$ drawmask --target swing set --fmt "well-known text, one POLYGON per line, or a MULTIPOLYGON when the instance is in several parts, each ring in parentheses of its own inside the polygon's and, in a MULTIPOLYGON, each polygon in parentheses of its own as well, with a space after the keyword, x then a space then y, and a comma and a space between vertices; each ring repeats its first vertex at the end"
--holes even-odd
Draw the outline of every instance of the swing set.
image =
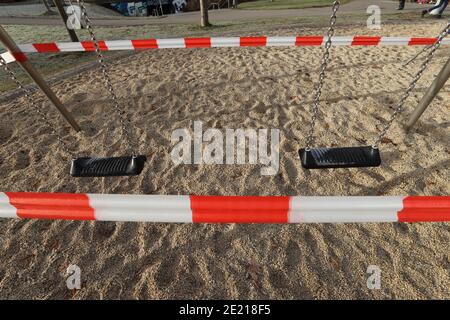
MULTIPOLYGON (((302 166, 306 169, 376 167, 381 165, 381 159, 379 145, 398 116, 404 109, 405 103, 437 51, 450 31, 450 22, 444 29, 429 47, 426 57, 394 109, 394 111, 373 143, 367 146, 329 148, 325 147, 315 147, 315 129, 321 101, 322 90, 326 76, 326 71, 330 61, 330 51, 333 41, 340 1, 334 1, 322 59, 318 81, 312 107, 312 115, 305 147, 298 150, 302 166)), ((111 157, 100 157, 76 156, 72 155, 62 137, 58 135, 43 111, 35 104, 28 89, 23 86, 14 73, 9 67, 4 57, 0 54, 0 63, 17 86, 25 92, 25 96, 31 106, 40 116, 44 120, 44 124, 49 127, 57 138, 63 150, 72 157, 70 173, 73 177, 135 176, 141 174, 146 161, 146 156, 136 154, 137 146, 130 133, 131 124, 119 102, 110 78, 107 66, 104 61, 101 45, 97 38, 83 0, 77 0, 81 10, 81 16, 89 33, 102 73, 105 85, 109 93, 115 113, 118 115, 122 132, 126 140, 128 155, 111 157)), ((70 114, 59 101, 45 82, 29 63, 25 55, 0 26, 0 38, 16 61, 22 66, 49 98, 76 131, 80 129, 70 114)), ((408 126, 414 124, 446 81, 450 75, 450 59, 424 98, 426 100, 420 104, 408 126)))

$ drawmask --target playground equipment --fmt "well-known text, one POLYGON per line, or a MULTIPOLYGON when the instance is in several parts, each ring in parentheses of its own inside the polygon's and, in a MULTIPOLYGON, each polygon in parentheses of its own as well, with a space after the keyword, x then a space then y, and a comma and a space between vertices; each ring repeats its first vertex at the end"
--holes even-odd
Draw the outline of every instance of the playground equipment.
MULTIPOLYGON (((75 177, 93 177, 116 176, 126 176, 139 175, 142 171, 147 157, 143 155, 137 155, 135 152, 129 156, 98 158, 100 157, 81 157, 73 159, 71 165, 70 174, 75 177)), ((131 127, 129 120, 126 116, 124 111, 119 104, 118 99, 110 79, 108 69, 104 61, 95 33, 93 29, 85 7, 84 0, 77 0, 80 7, 82 15, 94 46, 102 72, 106 87, 108 90, 113 103, 114 108, 120 120, 122 131, 125 136, 129 149, 137 150, 137 146, 133 145, 128 128, 131 127)))
MULTIPOLYGON (((124 135, 132 155, 128 156, 104 158, 90 157, 80 157, 72 160, 71 172, 72 176, 81 177, 90 177, 136 175, 140 174, 143 169, 146 159, 145 155, 136 155, 137 146, 134 145, 129 133, 129 121, 119 103, 110 79, 107 67, 103 60, 102 51, 113 50, 159 49, 168 48, 193 48, 269 46, 325 46, 313 107, 312 117, 306 147, 298 151, 302 164, 306 169, 323 168, 340 168, 377 166, 381 164, 381 159, 378 145, 398 115, 403 109, 406 100, 430 62, 435 52, 441 45, 450 43, 445 37, 450 30, 450 22, 437 38, 357 37, 334 37, 336 16, 341 1, 335 1, 329 29, 326 37, 309 36, 305 37, 251 37, 205 38, 151 39, 119 41, 97 41, 95 34, 85 8, 83 0, 77 0, 91 38, 91 41, 71 43, 52 43, 17 45, 12 41, 0 27, 0 41, 8 37, 10 43, 6 46, 10 52, 0 56, 0 62, 19 87, 24 88, 8 67, 7 63, 15 60, 23 66, 26 59, 24 52, 46 52, 95 51, 97 55, 106 86, 113 102, 113 106, 119 117, 124 135), (410 85, 402 96, 394 112, 374 143, 370 146, 335 148, 313 148, 315 126, 326 69, 329 61, 330 49, 334 45, 370 46, 393 45, 429 45, 430 49, 426 58, 410 85)), ((410 119, 409 125, 415 122, 448 78, 448 67, 442 71, 433 87, 429 89, 429 94, 410 119)), ((70 154, 61 137, 57 138, 66 152, 70 154)), ((27 98, 38 113, 40 109, 31 102, 31 97, 28 92, 27 98)), ((41 111, 45 124, 52 127, 41 111)), ((47 96, 51 94, 43 89, 47 96)))
MULTIPOLYGON (((70 173, 74 177, 94 177, 117 176, 130 176, 140 174, 143 169, 146 158, 144 155, 136 155, 134 152, 131 156, 109 157, 76 157, 72 159, 70 173)), ((82 16, 86 22, 86 26, 89 32, 102 72, 105 83, 113 102, 113 106, 116 112, 119 117, 123 132, 129 148, 132 148, 132 141, 128 130, 129 122, 123 110, 120 106, 113 86, 111 82, 106 64, 104 62, 102 54, 89 18, 87 15, 85 6, 83 0, 78 0, 81 10, 82 16)), ((48 96, 70 123, 75 130, 79 131, 80 129, 63 105, 59 101, 48 86, 31 65, 28 64, 26 57, 9 37, 2 27, 0 27, 0 38, 5 44, 10 51, 12 55, 22 66, 48 96)), ((63 138, 59 136, 42 110, 34 103, 30 93, 17 78, 14 73, 7 65, 6 60, 0 57, 0 64, 10 76, 17 86, 25 91, 26 98, 34 110, 40 115, 43 120, 45 125, 49 127, 57 138, 61 146, 66 153, 71 154, 63 138)))
MULTIPOLYGON (((20 89, 24 90, 25 94, 29 93, 29 91, 25 89, 20 82, 16 81, 17 79, 12 71, 8 68, 7 63, 9 62, 16 61, 29 76, 33 79, 36 84, 47 97, 75 131, 81 131, 80 127, 70 113, 60 101, 40 74, 28 60, 27 56, 21 52, 21 51, 17 46, 12 39, 0 25, 0 40, 10 52, 5 53, 0 56, 0 66, 3 66, 7 72, 13 79, 20 89)), ((32 98, 27 100, 32 101, 32 98)), ((34 109, 33 103, 31 103, 31 104, 34 109)))
MULTIPOLYGON (((335 26, 337 18, 336 14, 339 9, 340 1, 336 0, 333 4, 332 13, 330 20, 330 25, 327 34, 327 39, 320 69, 319 81, 316 87, 316 92, 313 104, 309 133, 306 144, 306 147, 299 150, 299 154, 303 168, 310 169, 343 168, 360 167, 375 167, 381 165, 381 159, 379 149, 379 144, 390 128, 398 115, 403 111, 405 102, 421 77, 435 53, 450 30, 450 22, 440 34, 437 40, 432 46, 425 60, 415 75, 409 86, 401 97, 391 116, 378 136, 372 146, 352 147, 322 148, 317 148, 313 147, 315 131, 315 124, 317 119, 321 95, 325 77, 325 72, 330 60, 330 49, 335 30, 335 26)), ((420 107, 424 110, 426 108, 420 107)))
POLYGON ((450 196, 402 196, 380 197, 304 197, 270 196, 263 197, 253 196, 182 196, 136 195, 80 194, 7 192, 0 194, 0 218, 45 219, 120 221, 164 222, 181 223, 342 223, 387 222, 441 222, 450 221, 450 196))

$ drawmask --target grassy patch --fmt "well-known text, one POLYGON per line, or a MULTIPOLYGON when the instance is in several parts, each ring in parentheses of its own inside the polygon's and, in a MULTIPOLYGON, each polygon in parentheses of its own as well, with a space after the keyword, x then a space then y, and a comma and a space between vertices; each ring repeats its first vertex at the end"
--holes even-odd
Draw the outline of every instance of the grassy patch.
MULTIPOLYGON (((329 0, 255 0, 248 2, 244 2, 238 5, 239 9, 266 10, 283 9, 299 9, 306 8, 319 7, 330 6, 333 2, 329 0)), ((345 0, 340 2, 343 4, 348 2, 351 0, 345 0)))

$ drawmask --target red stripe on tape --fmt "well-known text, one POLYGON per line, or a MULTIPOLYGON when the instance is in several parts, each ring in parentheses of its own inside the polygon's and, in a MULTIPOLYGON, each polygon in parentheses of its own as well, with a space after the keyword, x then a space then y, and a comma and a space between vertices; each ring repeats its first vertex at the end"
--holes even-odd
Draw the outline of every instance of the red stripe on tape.
POLYGON ((423 196, 419 197, 415 196, 404 197, 403 204, 403 209, 398 212, 398 222, 439 222, 450 221, 450 196, 443 197, 431 196, 423 196))
POLYGON ((38 52, 58 52, 60 51, 56 44, 57 43, 36 43, 32 45, 34 46, 34 47, 37 51, 38 52))
POLYGON ((240 37, 240 46, 253 46, 251 47, 258 46, 266 46, 267 42, 267 37, 240 37))
MULTIPOLYGON (((85 50, 86 51, 95 51, 95 49, 94 42, 90 41, 82 41, 81 44, 85 50)), ((98 41, 98 45, 100 50, 103 51, 108 51, 108 47, 106 45, 105 41, 98 41)))
POLYGON ((5 192, 10 202, 17 210, 17 215, 21 218, 55 219, 76 220, 95 220, 94 209, 89 206, 89 197, 85 194, 46 193, 5 192))
POLYGON ((185 44, 186 48, 210 48, 211 46, 211 39, 209 38, 185 38, 185 44))
POLYGON ((435 38, 411 38, 408 44, 409 45, 431 45, 437 42, 437 39, 435 38))
POLYGON ((135 49, 158 49, 157 39, 143 39, 141 40, 131 40, 132 44, 135 49))
POLYGON ((378 37, 362 36, 355 36, 352 41, 352 46, 374 46, 379 45, 380 41, 381 41, 381 37, 377 36, 378 37))
POLYGON ((296 37, 296 46, 318 46, 322 45, 323 41, 323 37, 321 36, 305 36, 301 37, 296 37))
POLYGON ((280 197, 270 196, 266 197, 248 196, 232 196, 228 197, 220 196, 190 196, 190 200, 193 222, 200 223, 288 223, 288 216, 290 197, 280 197))
POLYGON ((14 57, 16 61, 20 62, 24 62, 28 60, 27 56, 24 53, 20 52, 11 52, 11 55, 14 57))

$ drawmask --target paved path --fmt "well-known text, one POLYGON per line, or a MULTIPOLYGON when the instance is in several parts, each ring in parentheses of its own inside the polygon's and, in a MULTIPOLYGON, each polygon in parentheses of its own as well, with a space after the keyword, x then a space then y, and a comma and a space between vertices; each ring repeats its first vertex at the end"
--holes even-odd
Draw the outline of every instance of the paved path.
MULTIPOLYGON (((310 8, 308 9, 272 10, 237 10, 229 9, 213 10, 209 12, 211 22, 251 21, 261 19, 270 19, 289 18, 313 16, 328 16, 331 12, 325 8, 310 8)), ((199 12, 187 12, 168 16, 164 18, 144 17, 124 17, 116 18, 113 16, 107 18, 101 17, 93 19, 97 25, 131 26, 135 25, 158 24, 175 24, 179 23, 186 24, 194 24, 199 22, 199 12)), ((398 5, 398 1, 390 1, 384 0, 380 1, 370 0, 354 0, 347 4, 343 5, 340 10, 340 14, 365 14, 368 6, 374 4, 380 6, 382 13, 387 14, 395 13, 398 5)), ((59 25, 61 22, 59 16, 37 17, 14 17, 1 14, 0 19, 0 24, 45 25, 59 25)), ((425 6, 413 3, 407 3, 406 12, 420 11, 425 6)), ((40 6, 37 4, 31 5, 21 5, 21 13, 28 12, 26 6, 40 6)), ((11 6, 1 6, 1 12, 11 12, 12 9, 3 10, 11 6)), ((15 13, 19 6, 15 5, 15 13)), ((39 12, 34 8, 35 12, 39 12)))

